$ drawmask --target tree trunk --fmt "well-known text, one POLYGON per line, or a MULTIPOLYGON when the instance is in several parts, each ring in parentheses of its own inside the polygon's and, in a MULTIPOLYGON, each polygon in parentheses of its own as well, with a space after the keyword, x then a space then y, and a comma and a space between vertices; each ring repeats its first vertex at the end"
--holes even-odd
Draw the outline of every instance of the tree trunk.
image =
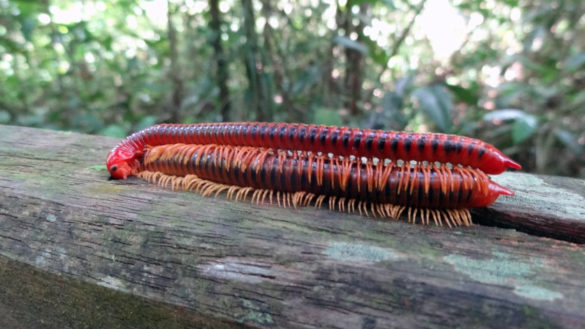
POLYGON ((170 69, 169 74, 173 87, 171 98, 171 108, 169 121, 174 122, 181 122, 181 116, 180 112, 183 98, 183 80, 181 76, 178 60, 178 47, 177 34, 172 20, 174 11, 173 10, 173 5, 171 1, 167 0, 167 21, 170 57, 170 69))
POLYGON ((282 106, 287 115, 287 120, 290 122, 303 122, 305 111, 302 110, 294 105, 292 98, 291 91, 285 87, 287 77, 286 76, 286 60, 285 55, 281 54, 275 39, 274 31, 268 22, 274 11, 270 0, 262 0, 262 12, 267 22, 264 27, 263 33, 264 41, 264 47, 266 54, 266 62, 270 62, 270 68, 273 75, 275 88, 282 98, 282 106))
POLYGON ((260 58, 257 35, 255 30, 256 22, 252 0, 241 0, 244 16, 244 28, 246 39, 244 62, 249 83, 250 108, 255 109, 256 115, 256 120, 261 121, 270 121, 272 118, 271 108, 272 100, 269 96, 268 90, 268 86, 263 79, 264 64, 260 58))
MULTIPOLYGON (((60 97, 59 100, 62 111, 60 111, 59 121, 63 127, 71 127, 71 119, 73 116, 71 108, 68 103, 68 99, 70 96, 70 90, 65 86, 65 82, 61 73, 57 72, 56 77, 60 97)), ((42 0, 49 18, 49 24, 51 36, 51 42, 56 59, 61 60, 61 55, 56 50, 55 44, 61 44, 64 50, 68 47, 62 40, 60 33, 55 25, 53 15, 50 10, 51 4, 51 0, 42 0)), ((26 92, 22 94, 24 108, 28 113, 30 109, 27 99, 27 94, 26 92)), ((14 58, 14 69, 17 77, 19 77, 18 59, 14 58)), ((71 61, 70 65, 75 65, 71 61)))
MULTIPOLYGON (((363 76, 364 56, 360 51, 350 48, 346 48, 345 52, 346 56, 346 68, 345 85, 350 97, 347 101, 346 105, 352 117, 358 116, 360 113, 358 104, 361 98, 362 85, 363 81, 363 76)), ((354 16, 352 12, 353 1, 348 1, 345 16, 345 33, 347 38, 350 38, 353 33, 357 33, 357 42, 361 42, 363 39, 363 30, 365 26, 362 19, 359 19, 359 23, 355 26, 353 23, 354 16)), ((359 6, 360 10, 360 15, 365 15, 369 8, 368 3, 363 3, 359 6)))
MULTIPOLYGON (((423 10, 427 0, 422 0, 416 8, 414 13, 407 26, 403 29, 401 33, 398 37, 394 42, 392 48, 388 57, 388 61, 392 58, 397 55, 400 49, 406 38, 409 34, 417 18, 423 10)), ((388 62, 379 72, 375 82, 382 84, 381 80, 388 67, 388 62)), ((366 102, 371 102, 373 95, 376 86, 367 93, 366 102)))
POLYGON ((228 78, 228 63, 227 63, 221 41, 221 18, 219 8, 219 0, 209 0, 210 14, 211 16, 209 26, 212 31, 212 38, 211 42, 213 47, 216 60, 217 69, 216 74, 216 80, 219 91, 219 100, 221 116, 223 121, 231 121, 231 105, 229 91, 227 84, 228 78))

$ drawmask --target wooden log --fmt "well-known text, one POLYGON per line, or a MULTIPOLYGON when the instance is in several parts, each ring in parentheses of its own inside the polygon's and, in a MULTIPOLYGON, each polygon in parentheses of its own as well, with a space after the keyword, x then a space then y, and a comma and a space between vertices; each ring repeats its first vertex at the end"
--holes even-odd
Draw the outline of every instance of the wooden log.
POLYGON ((0 256, 0 324, 0 328, 6 329, 17 328, 108 328, 112 329, 143 328, 248 328, 248 326, 231 321, 226 321, 199 315, 180 307, 155 302, 93 283, 89 283, 63 275, 56 275, 39 270, 32 266, 0 256))
POLYGON ((585 244, 585 181, 563 177, 543 176, 515 173, 506 173, 492 178, 496 181, 505 186, 511 187, 515 192, 515 196, 502 198, 491 207, 473 211, 475 222, 490 225, 514 228, 520 231, 542 236, 585 244))
POLYGON ((382 220, 312 208, 291 209, 229 201, 225 197, 207 198, 193 193, 164 190, 135 178, 123 181, 109 180, 103 165, 106 153, 117 143, 118 139, 0 125, 0 313, 8 315, 0 320, 3 328, 120 327, 220 327, 244 325, 253 327, 346 328, 460 327, 489 328, 561 327, 570 328, 585 327, 585 246, 533 234, 584 242, 585 194, 582 180, 508 173, 495 179, 518 192, 516 197, 499 199, 491 208, 474 211, 474 218, 481 223, 510 226, 515 229, 481 225, 451 229, 441 227, 412 225, 402 221, 382 220))

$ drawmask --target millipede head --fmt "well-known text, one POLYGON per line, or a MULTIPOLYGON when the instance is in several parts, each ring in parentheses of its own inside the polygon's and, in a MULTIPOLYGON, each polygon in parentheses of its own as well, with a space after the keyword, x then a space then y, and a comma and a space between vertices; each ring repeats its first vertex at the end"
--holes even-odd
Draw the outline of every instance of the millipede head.
POLYGON ((136 165, 136 161, 137 153, 125 148, 116 148, 108 154, 106 164, 109 172, 112 178, 117 179, 125 179, 132 174, 136 165))

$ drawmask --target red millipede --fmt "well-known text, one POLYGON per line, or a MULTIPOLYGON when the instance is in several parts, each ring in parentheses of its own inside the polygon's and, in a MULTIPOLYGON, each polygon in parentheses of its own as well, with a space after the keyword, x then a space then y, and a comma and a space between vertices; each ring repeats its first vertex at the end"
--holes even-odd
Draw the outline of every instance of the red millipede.
POLYGON ((331 209, 354 211, 379 216, 397 218, 406 211, 409 221, 444 223, 450 226, 471 224, 469 208, 489 206, 500 195, 514 195, 511 191, 493 182, 485 173, 499 173, 508 168, 521 169, 520 165, 510 159, 494 147, 477 139, 445 134, 422 134, 301 124, 251 123, 160 124, 140 131, 126 138, 107 155, 107 168, 113 178, 125 178, 134 175, 165 185, 198 191, 205 195, 227 191, 228 198, 245 199, 251 192, 253 201, 259 202, 276 199, 279 204, 292 206, 314 204, 318 206, 327 200, 331 209))
POLYGON ((441 166, 433 164, 399 165, 379 161, 345 158, 302 152, 292 152, 253 147, 238 147, 212 144, 200 145, 171 144, 147 148, 136 173, 147 180, 187 190, 194 190, 206 195, 227 191, 228 198, 245 199, 250 193, 252 201, 260 202, 276 199, 278 204, 295 206, 313 204, 320 206, 326 199, 330 208, 351 211, 356 209, 360 212, 377 216, 397 218, 406 211, 409 221, 415 222, 419 218, 422 223, 428 224, 431 220, 438 225, 445 223, 449 226, 470 225, 471 220, 468 208, 488 206, 500 195, 512 195, 511 191, 493 182, 481 170, 469 168, 441 166))
POLYGON ((488 174, 498 174, 509 168, 521 169, 520 165, 507 157, 500 151, 491 145, 479 140, 461 136, 431 133, 411 133, 306 124, 243 122, 231 123, 161 124, 144 129, 128 137, 108 154, 107 166, 112 178, 125 178, 131 174, 136 166, 136 161, 142 157, 145 147, 179 143, 192 144, 213 144, 239 146, 264 147, 285 150, 297 150, 327 153, 342 156, 351 155, 361 157, 396 160, 437 162, 478 168, 488 174))

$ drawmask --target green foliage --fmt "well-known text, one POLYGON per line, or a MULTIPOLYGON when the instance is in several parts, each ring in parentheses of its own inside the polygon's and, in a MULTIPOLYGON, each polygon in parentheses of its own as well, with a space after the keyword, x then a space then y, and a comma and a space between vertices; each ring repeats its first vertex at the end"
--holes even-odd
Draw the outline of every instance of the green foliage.
MULTIPOLYGON (((105 0, 89 1, 57 0, 0 0, 0 124, 13 124, 78 131, 120 137, 158 122, 173 121, 192 122, 221 120, 227 114, 221 111, 230 103, 228 119, 298 121, 385 129, 437 131, 470 135, 493 144, 524 165, 527 171, 585 177, 585 19, 585 1, 554 1, 481 0, 450 1, 466 25, 455 29, 465 34, 459 46, 442 58, 423 22, 440 14, 429 11, 440 1, 408 0, 349 0, 344 2, 247 0, 231 2, 212 0, 219 3, 219 30, 211 25, 210 0, 105 0), (217 77, 224 73, 228 96, 217 77), (213 47, 219 37, 222 53, 213 47)), ((447 32, 441 46, 456 38, 454 32, 447 32)), ((451 19, 441 16, 441 26, 451 24, 451 19)))
POLYGON ((343 46, 343 47, 355 50, 366 55, 369 55, 369 48, 365 45, 363 43, 352 40, 350 38, 343 36, 336 36, 333 41, 337 44, 343 46))
POLYGON ((538 122, 535 117, 530 115, 526 115, 519 118, 515 121, 512 130, 512 139, 515 144, 519 144, 523 142, 530 137, 531 137, 538 127, 538 122))
POLYGON ((457 85, 446 84, 445 86, 450 90, 452 94, 456 97, 457 101, 464 103, 468 105, 473 106, 477 105, 480 99, 480 90, 478 82, 471 82, 472 86, 467 88, 457 85))
POLYGON ((425 114, 430 118, 441 132, 449 133, 452 129, 452 125, 451 112, 453 105, 444 87, 440 85, 434 85, 430 86, 425 86, 417 88, 413 93, 420 103, 420 107, 425 114))
POLYGON ((342 122, 340 117, 337 111, 331 109, 325 108, 320 108, 316 110, 315 115, 313 122, 316 124, 329 125, 342 125, 342 122))
POLYGON ((566 61, 565 64, 565 68, 572 71, 575 71, 585 65, 585 53, 581 53, 570 56, 566 61))

